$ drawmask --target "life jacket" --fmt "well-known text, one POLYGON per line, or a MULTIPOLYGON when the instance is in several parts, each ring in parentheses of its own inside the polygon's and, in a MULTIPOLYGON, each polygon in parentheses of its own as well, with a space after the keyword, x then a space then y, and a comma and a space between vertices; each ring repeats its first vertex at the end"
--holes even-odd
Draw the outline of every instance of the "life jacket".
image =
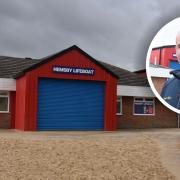
POLYGON ((169 79, 169 80, 166 81, 163 87, 161 94, 162 98, 169 104, 174 107, 178 109, 180 109, 180 70, 173 70, 175 71, 171 71, 170 74, 171 74, 175 77, 169 79))

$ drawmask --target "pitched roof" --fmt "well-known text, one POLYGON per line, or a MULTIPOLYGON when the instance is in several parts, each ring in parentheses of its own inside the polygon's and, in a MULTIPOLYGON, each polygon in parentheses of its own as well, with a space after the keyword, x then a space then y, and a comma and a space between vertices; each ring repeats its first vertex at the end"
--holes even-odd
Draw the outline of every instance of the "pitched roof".
POLYGON ((142 69, 134 71, 134 73, 146 73, 146 69, 142 69))
POLYGON ((109 69, 91 56, 77 46, 75 45, 72 46, 59 52, 43 58, 38 62, 32 65, 27 68, 23 69, 24 70, 20 73, 15 75, 15 78, 17 78, 23 75, 27 72, 32 70, 42 65, 51 61, 56 58, 65 54, 73 50, 77 50, 78 51, 89 59, 93 62, 99 66, 100 66, 106 71, 112 75, 117 78, 119 78, 117 74, 109 69))
MULTIPOLYGON (((48 62, 53 59, 65 53, 71 49, 69 48, 57 53, 41 59, 21 58, 2 56, 0 56, 0 78, 15 78, 23 75, 27 72, 33 69, 38 67, 43 64, 48 62)), ((114 76, 118 78, 118 84, 122 85, 135 86, 149 86, 149 84, 146 78, 142 77, 140 77, 135 73, 129 71, 115 66, 101 61, 99 61, 93 58, 76 46, 72 46, 71 48, 78 48, 81 52, 82 53, 89 58, 92 58, 92 61, 100 66, 110 73, 114 76)))
POLYGON ((116 66, 103 62, 100 61, 100 63, 104 64, 106 67, 110 69, 114 72, 119 76, 118 84, 120 85, 135 86, 145 86, 149 87, 149 84, 147 78, 143 77, 141 77, 137 74, 133 72, 126 70, 116 66))
POLYGON ((4 56, 0 56, 0 78, 11 78, 15 77, 16 74, 20 73, 25 69, 41 61, 41 60, 36 59, 24 58, 10 57, 4 56))

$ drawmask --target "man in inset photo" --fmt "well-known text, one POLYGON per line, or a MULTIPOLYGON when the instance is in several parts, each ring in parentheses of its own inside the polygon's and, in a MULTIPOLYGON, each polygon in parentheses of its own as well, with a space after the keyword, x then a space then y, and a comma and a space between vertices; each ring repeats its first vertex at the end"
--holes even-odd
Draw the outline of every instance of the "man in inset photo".
MULTIPOLYGON (((172 71, 169 73, 173 75, 173 78, 171 78, 165 82, 161 93, 162 98, 169 104, 174 107, 178 109, 180 109, 180 69, 179 69, 172 71)), ((180 31, 179 31, 176 36, 176 54, 178 62, 180 63, 180 31)))

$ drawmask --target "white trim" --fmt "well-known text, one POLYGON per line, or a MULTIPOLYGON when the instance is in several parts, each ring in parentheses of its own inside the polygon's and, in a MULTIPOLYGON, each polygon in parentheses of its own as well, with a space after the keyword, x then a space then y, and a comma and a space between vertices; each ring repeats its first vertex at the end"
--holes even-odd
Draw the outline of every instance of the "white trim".
MULTIPOLYGON (((135 100, 135 98, 143 98, 143 101, 144 103, 146 100, 145 99, 150 97, 134 97, 133 104, 133 115, 137 116, 135 115, 140 116, 155 116, 155 98, 151 98, 154 100, 152 101, 147 101, 148 102, 153 102, 153 114, 135 114, 134 109, 134 102, 137 102, 138 102, 138 101, 136 101, 135 100)), ((142 101, 139 101, 140 102, 142 102, 142 101)))
POLYGON ((171 71, 173 70, 169 68, 165 68, 153 67, 149 67, 150 76, 153 77, 169 78, 173 77, 174 76, 170 74, 170 70, 171 71))
POLYGON ((153 64, 157 65, 157 56, 154 57, 154 61, 155 63, 153 64))
POLYGON ((16 80, 15 79, 7 78, 0 78, 0 90, 7 91, 16 91, 16 80))
POLYGON ((120 109, 120 113, 116 113, 116 115, 123 115, 122 108, 122 96, 118 96, 120 97, 117 97, 117 102, 115 103, 121 102, 120 109), (121 99, 118 99, 119 98, 121 99))
POLYGON ((152 91, 150 87, 138 86, 132 86, 122 85, 118 85, 117 88, 117 95, 120 96, 139 96, 143 97, 141 96, 146 97, 155 97, 155 96, 152 91))
POLYGON ((0 95, 0 97, 7 97, 8 99, 8 104, 7 111, 0 111, 0 113, 9 113, 10 111, 9 112, 10 108, 9 105, 10 107, 10 94, 11 93, 7 92, 7 95, 0 95))

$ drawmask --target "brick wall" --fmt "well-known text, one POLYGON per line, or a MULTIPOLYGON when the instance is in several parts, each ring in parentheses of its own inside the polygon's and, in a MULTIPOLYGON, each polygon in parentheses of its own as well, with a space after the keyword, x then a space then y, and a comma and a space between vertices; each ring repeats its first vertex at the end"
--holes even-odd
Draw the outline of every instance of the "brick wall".
POLYGON ((15 98, 14 99, 15 95, 15 92, 10 92, 10 96, 9 99, 10 97, 9 102, 10 100, 9 105, 9 113, 0 113, 0 129, 7 129, 11 128, 11 119, 13 119, 14 113, 13 115, 14 111, 13 109, 15 108, 14 104, 15 98))
MULTIPOLYGON (((177 126, 177 114, 174 112, 165 107, 156 97, 155 102, 155 116, 149 116, 133 115, 133 102, 134 98, 133 97, 129 97, 125 96, 123 97, 122 98, 122 107, 123 115, 117 115, 117 128, 164 128, 176 128, 177 126)), ((8 128, 12 127, 9 125, 11 124, 10 120, 11 118, 11 114, 9 113, 0 113, 0 128, 8 128)), ((11 112, 11 107, 10 110, 11 112)))
POLYGON ((165 82, 167 78, 156 77, 152 77, 152 81, 156 90, 157 90, 160 95, 162 90, 162 89, 165 82))
POLYGON ((167 108, 156 98, 155 99, 155 114, 154 116, 140 115, 133 115, 133 103, 134 99, 133 97, 129 97, 125 96, 123 97, 122 98, 122 111, 123 115, 117 115, 117 127, 118 129, 123 128, 176 128, 177 126, 177 121, 178 117, 176 113, 172 111, 167 108))
POLYGON ((10 128, 10 113, 0 113, 0 130, 1 128, 5 129, 10 128))

